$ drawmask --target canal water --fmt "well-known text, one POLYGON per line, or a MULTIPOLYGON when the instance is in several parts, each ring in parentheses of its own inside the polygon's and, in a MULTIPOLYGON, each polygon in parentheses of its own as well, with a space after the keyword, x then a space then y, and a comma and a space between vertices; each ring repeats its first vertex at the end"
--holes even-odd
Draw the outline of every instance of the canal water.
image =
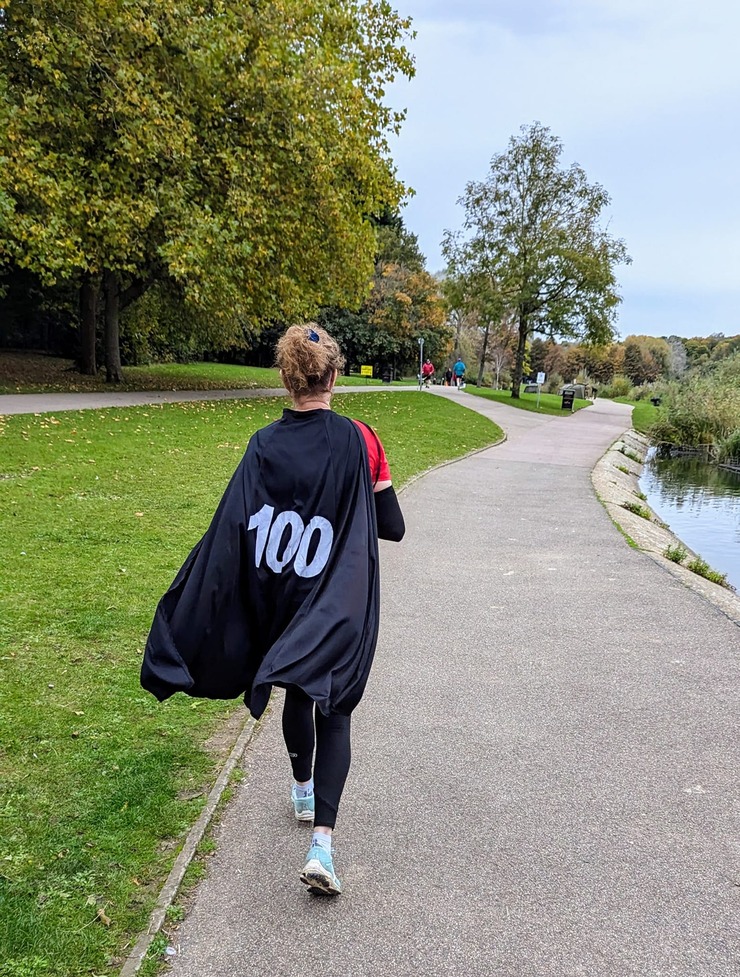
POLYGON ((681 540, 692 550, 700 555, 714 569, 726 574, 729 582, 740 592, 740 473, 726 470, 694 458, 657 459, 652 449, 646 461, 640 481, 640 488, 647 497, 648 504, 681 540))

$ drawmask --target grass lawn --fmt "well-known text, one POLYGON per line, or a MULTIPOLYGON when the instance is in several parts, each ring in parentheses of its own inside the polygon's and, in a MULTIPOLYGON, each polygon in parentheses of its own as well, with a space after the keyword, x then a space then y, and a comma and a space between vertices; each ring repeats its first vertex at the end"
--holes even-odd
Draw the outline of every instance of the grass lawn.
MULTIPOLYGON (((37 354, 0 351, 0 394, 20 393, 100 391, 121 390, 196 390, 278 388, 282 386, 277 369, 214 363, 200 363, 186 364, 170 363, 124 368, 124 382, 115 386, 105 383, 104 371, 96 377, 87 377, 75 371, 71 360, 49 357, 37 354)), ((381 380, 352 375, 340 377, 338 381, 339 386, 370 385, 384 386, 381 380)), ((414 378, 396 383, 416 383, 414 378)))
POLYGON ((631 405, 633 407, 632 418, 632 425, 635 430, 643 433, 647 433, 652 424, 658 419, 658 409, 647 400, 633 400, 621 397, 613 399, 617 402, 631 405))
MULTIPOLYGON (((284 400, 192 403, 0 418, 0 527, 3 549, 0 565, 0 977, 86 977, 115 974, 124 948, 144 927, 161 884, 186 834, 202 807, 229 738, 222 735, 229 720, 246 716, 241 702, 214 703, 178 696, 161 705, 139 688, 138 675, 144 642, 157 600, 205 528, 252 432, 280 415, 284 400)), ((444 399, 383 391, 374 396, 338 396, 337 409, 372 422, 384 442, 397 485, 433 464, 495 441, 501 432, 485 418, 444 399)))
MULTIPOLYGON (((487 388, 479 388, 472 385, 466 385, 466 392, 502 403, 508 406, 543 414, 556 415, 568 415, 571 411, 563 411, 561 407, 562 399, 559 395, 540 393, 540 405, 537 407, 537 394, 530 394, 520 393, 519 399, 512 399, 510 390, 494 390, 487 388)), ((574 403, 573 412, 592 405, 590 400, 576 399, 574 403)))

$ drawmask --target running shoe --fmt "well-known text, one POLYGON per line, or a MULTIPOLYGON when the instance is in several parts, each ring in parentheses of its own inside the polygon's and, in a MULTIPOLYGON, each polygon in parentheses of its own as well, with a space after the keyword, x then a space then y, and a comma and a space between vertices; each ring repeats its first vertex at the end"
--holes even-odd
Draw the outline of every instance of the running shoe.
POLYGON ((334 871, 332 854, 322 846, 313 844, 310 848, 307 857, 307 861, 300 875, 300 880, 309 887, 309 891, 315 894, 334 896, 341 893, 341 883, 334 871))
POLYGON ((298 796, 297 790, 294 784, 290 792, 294 810, 295 818, 300 821, 312 821, 314 817, 315 802, 313 793, 307 796, 298 796))

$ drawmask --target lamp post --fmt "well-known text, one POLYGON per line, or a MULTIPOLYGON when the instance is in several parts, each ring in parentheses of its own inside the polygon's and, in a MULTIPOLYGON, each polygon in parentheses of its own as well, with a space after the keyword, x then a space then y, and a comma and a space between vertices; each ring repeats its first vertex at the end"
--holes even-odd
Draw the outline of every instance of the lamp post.
POLYGON ((423 359, 424 337, 418 337, 418 341, 420 353, 419 364, 419 388, 422 389, 423 381, 422 367, 423 365, 423 359))

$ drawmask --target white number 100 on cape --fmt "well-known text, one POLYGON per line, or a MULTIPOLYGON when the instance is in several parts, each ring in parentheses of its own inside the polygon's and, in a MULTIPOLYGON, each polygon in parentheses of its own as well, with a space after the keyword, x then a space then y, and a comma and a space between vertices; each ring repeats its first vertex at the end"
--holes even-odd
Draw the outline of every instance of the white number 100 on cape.
POLYGON ((293 559, 293 568, 297 575, 308 578, 318 575, 325 567, 329 557, 333 540, 333 529, 328 519, 315 515, 306 526, 299 514, 294 511, 285 511, 278 514, 273 523, 274 507, 266 504, 256 513, 251 516, 247 528, 256 530, 255 553, 255 566, 259 568, 264 555, 267 566, 275 573, 281 573, 293 559), (313 536, 317 531, 319 535, 318 545, 309 563, 308 556, 313 536), (290 532, 281 556, 279 552, 286 529, 290 532))

